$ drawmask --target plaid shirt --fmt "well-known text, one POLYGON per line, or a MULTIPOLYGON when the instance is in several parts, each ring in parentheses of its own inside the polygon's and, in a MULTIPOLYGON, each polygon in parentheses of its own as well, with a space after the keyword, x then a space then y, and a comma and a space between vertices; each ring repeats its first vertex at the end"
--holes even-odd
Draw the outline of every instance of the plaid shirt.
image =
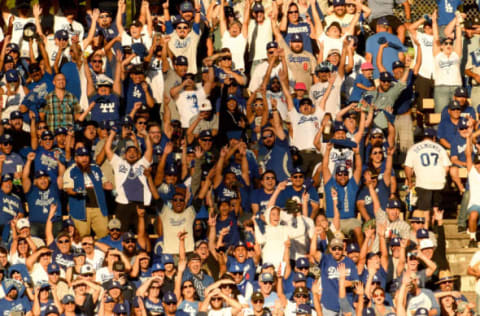
POLYGON ((42 108, 40 110, 41 113, 45 113, 46 117, 45 119, 50 131, 54 131, 57 127, 65 127, 68 125, 73 125, 75 120, 74 114, 79 114, 82 110, 80 105, 76 97, 71 93, 65 90, 65 94, 63 100, 60 100, 55 93, 55 91, 49 92, 46 97, 46 105, 42 108))

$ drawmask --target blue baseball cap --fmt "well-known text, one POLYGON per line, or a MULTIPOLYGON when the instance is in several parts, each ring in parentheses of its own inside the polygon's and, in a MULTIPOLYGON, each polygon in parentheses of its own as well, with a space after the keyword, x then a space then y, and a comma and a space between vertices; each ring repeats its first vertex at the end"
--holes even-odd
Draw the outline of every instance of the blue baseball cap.
POLYGON ((12 51, 19 52, 20 50, 19 45, 15 43, 10 43, 7 46, 8 49, 9 47, 10 51, 12 51))
POLYGON ((181 56, 177 56, 175 60, 175 65, 181 65, 188 66, 188 60, 185 56, 179 55, 181 56))
POLYGON ((310 266, 308 259, 303 257, 304 258, 298 258, 295 263, 295 267, 300 269, 305 268, 309 268, 310 266))
POLYGON ((468 98, 468 92, 465 88, 461 87, 459 87, 455 90, 454 95, 456 97, 461 97, 468 98))
POLYGON ((462 117, 459 121, 457 126, 459 130, 463 130, 468 129, 468 123, 467 119, 466 119, 462 117))
POLYGON ((264 9, 263 5, 259 2, 255 2, 255 3, 252 8, 252 11, 256 13, 259 12, 264 12, 264 9))
POLYGON ((271 41, 267 43, 266 47, 267 51, 269 49, 275 48, 274 49, 278 48, 278 43, 274 41, 271 41))
POLYGON ((154 264, 153 265, 151 269, 151 271, 152 273, 158 271, 165 271, 165 268, 163 264, 158 262, 154 264))
POLYGON ((349 254, 355 252, 360 252, 360 249, 358 244, 356 243, 351 243, 347 245, 347 250, 346 248, 347 254, 349 254))
POLYGON ((291 37, 290 42, 301 42, 303 43, 302 35, 298 33, 293 33, 291 37))
POLYGON ((169 291, 163 295, 162 302, 167 303, 165 304, 173 303, 177 303, 177 298, 175 294, 173 292, 169 291))
POLYGON ((67 303, 75 302, 75 300, 74 296, 70 294, 66 294, 61 300, 61 303, 64 304, 69 304, 67 303))
POLYGON ((419 239, 429 238, 429 234, 428 230, 427 230, 423 228, 419 229, 418 229, 416 233, 416 238, 419 239))
POLYGON ((165 170, 165 175, 177 175, 177 170, 175 166, 176 165, 170 164, 165 170))
POLYGON ((427 316, 429 314, 427 309, 422 307, 420 308, 418 308, 415 313, 414 316, 427 316))
POLYGON ((17 111, 12 111, 10 114, 10 119, 15 119, 19 118, 23 119, 23 114, 19 111, 15 110, 17 111))
POLYGON ((11 135, 9 134, 5 134, 1 136, 0 137, 0 143, 4 144, 8 143, 12 143, 13 141, 13 139, 11 135))
POLYGON ((89 150, 88 152, 87 148, 83 147, 79 147, 75 152, 76 156, 89 156, 89 150))
POLYGON ((44 131, 43 131, 41 135, 41 139, 44 140, 48 137, 52 139, 53 139, 54 136, 52 132, 48 130, 44 131))
POLYGON ((60 272, 60 268, 58 264, 54 263, 50 263, 47 268, 47 273, 50 274, 54 273, 58 273, 60 272))
POLYGON ((35 171, 35 179, 46 176, 49 177, 49 175, 47 171, 43 169, 40 169, 35 171))
POLYGON ((67 129, 64 127, 59 127, 55 129, 55 136, 62 134, 65 135, 67 134, 67 129))
POLYGON ((242 241, 240 240, 234 245, 234 249, 237 249, 239 247, 243 247, 247 248, 246 244, 242 241))
POLYGON ((348 169, 346 165, 344 164, 340 164, 335 167, 335 174, 348 172, 348 169))
POLYGON ((194 12, 194 8, 191 2, 185 1, 182 3, 181 3, 180 7, 180 11, 183 12, 194 12))
POLYGON ((437 134, 435 130, 431 128, 428 128, 424 130, 424 137, 427 137, 432 138, 437 136, 437 134))
POLYGON ((401 245, 401 241, 400 238, 396 237, 395 237, 391 239, 390 242, 390 247, 400 246, 401 245))
POLYGON ((199 139, 208 138, 212 138, 213 136, 211 130, 202 130, 199 135, 199 139))
POLYGON ((55 305, 51 304, 49 304, 45 310, 45 314, 44 315, 54 314, 59 315, 59 311, 57 307, 55 305))
POLYGON ((56 38, 60 40, 67 40, 69 39, 69 35, 67 31, 65 30, 59 30, 55 32, 55 38, 56 38))
POLYGON ((4 182, 11 181, 13 180, 13 175, 10 173, 6 173, 8 174, 4 174, 1 179, 3 183, 4 182))
POLYGON ((231 264, 228 269, 228 272, 231 273, 238 273, 243 272, 243 269, 239 266, 241 265, 235 264, 231 264))
POLYGON ((306 281, 306 278, 304 274, 300 272, 295 272, 294 276, 293 277, 293 282, 299 282, 306 281))
POLYGON ((405 67, 404 63, 399 60, 395 61, 392 64, 392 69, 399 68, 403 68, 405 67))
POLYGON ((386 208, 393 208, 400 209, 401 207, 401 202, 399 200, 395 199, 389 199, 387 203, 386 208))
POLYGON ((162 262, 164 265, 169 264, 174 264, 174 260, 172 255, 168 254, 163 254, 162 258, 162 262))
POLYGON ((388 72, 381 72, 379 76, 380 81, 389 82, 393 81, 393 76, 388 72))
POLYGON ((122 287, 120 283, 120 282, 112 280, 109 284, 108 283, 107 289, 110 290, 115 288, 122 289, 122 287))
POLYGON ((385 17, 380 17, 377 21, 377 23, 375 24, 385 26, 389 26, 389 23, 387 18, 385 17))
POLYGON ((337 121, 335 121, 333 126, 334 132, 341 131, 347 132, 347 130, 343 122, 337 121))
POLYGON ((304 174, 304 173, 301 167, 296 167, 292 170, 291 175, 298 174, 304 174))

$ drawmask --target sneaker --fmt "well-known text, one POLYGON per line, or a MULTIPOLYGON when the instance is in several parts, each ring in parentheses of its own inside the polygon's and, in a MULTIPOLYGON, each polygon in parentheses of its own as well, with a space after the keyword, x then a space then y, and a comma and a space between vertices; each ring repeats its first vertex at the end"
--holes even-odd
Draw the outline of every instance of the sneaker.
POLYGON ((476 248, 478 247, 477 242, 476 240, 472 239, 470 239, 468 246, 468 248, 476 248))
POLYGON ((462 226, 458 226, 458 230, 457 228, 458 233, 466 232, 467 228, 462 226))

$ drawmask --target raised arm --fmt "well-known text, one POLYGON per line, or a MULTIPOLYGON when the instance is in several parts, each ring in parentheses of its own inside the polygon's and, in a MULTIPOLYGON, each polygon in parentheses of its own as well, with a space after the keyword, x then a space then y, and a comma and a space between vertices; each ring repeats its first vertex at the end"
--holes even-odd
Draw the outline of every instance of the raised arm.
POLYGON ((109 134, 107 139, 104 145, 106 155, 108 160, 110 161, 112 160, 114 156, 114 151, 113 153, 112 146, 113 140, 117 132, 112 129, 109 134))
POLYGON ((333 144, 331 143, 327 143, 325 152, 323 157, 322 168, 324 183, 326 184, 330 179, 332 175, 329 168, 329 159, 331 150, 333 146, 333 144))
POLYGON ((383 61, 383 55, 384 49, 388 46, 388 42, 382 43, 379 47, 376 58, 376 64, 379 72, 385 72, 387 71, 382 61, 383 61))
POLYGON ((438 24, 437 20, 438 16, 437 14, 437 10, 435 10, 432 15, 432 19, 433 39, 433 56, 436 57, 440 52, 440 40, 438 24))
POLYGON ((27 155, 27 159, 23 168, 22 173, 22 184, 23 192, 26 193, 30 190, 31 186, 31 181, 30 176, 31 166, 36 155, 35 152, 31 152, 27 155))
POLYGON ((116 20, 116 24, 119 36, 120 34, 121 36, 124 32, 124 29, 123 24, 122 17, 125 12, 126 7, 125 0, 119 0, 117 4, 118 9, 117 10, 116 20))
POLYGON ((224 10, 225 5, 225 1, 223 0, 221 0, 220 3, 220 35, 223 36, 223 35, 227 29, 227 23, 224 10))

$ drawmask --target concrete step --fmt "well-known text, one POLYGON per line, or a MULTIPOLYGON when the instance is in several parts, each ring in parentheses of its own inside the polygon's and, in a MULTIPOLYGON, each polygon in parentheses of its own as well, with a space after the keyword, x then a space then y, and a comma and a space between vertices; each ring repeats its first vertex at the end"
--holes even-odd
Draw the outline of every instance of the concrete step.
POLYGON ((467 276, 467 268, 472 258, 476 251, 480 250, 480 249, 476 248, 447 248, 446 254, 448 262, 449 262, 451 271, 454 275, 467 276))

